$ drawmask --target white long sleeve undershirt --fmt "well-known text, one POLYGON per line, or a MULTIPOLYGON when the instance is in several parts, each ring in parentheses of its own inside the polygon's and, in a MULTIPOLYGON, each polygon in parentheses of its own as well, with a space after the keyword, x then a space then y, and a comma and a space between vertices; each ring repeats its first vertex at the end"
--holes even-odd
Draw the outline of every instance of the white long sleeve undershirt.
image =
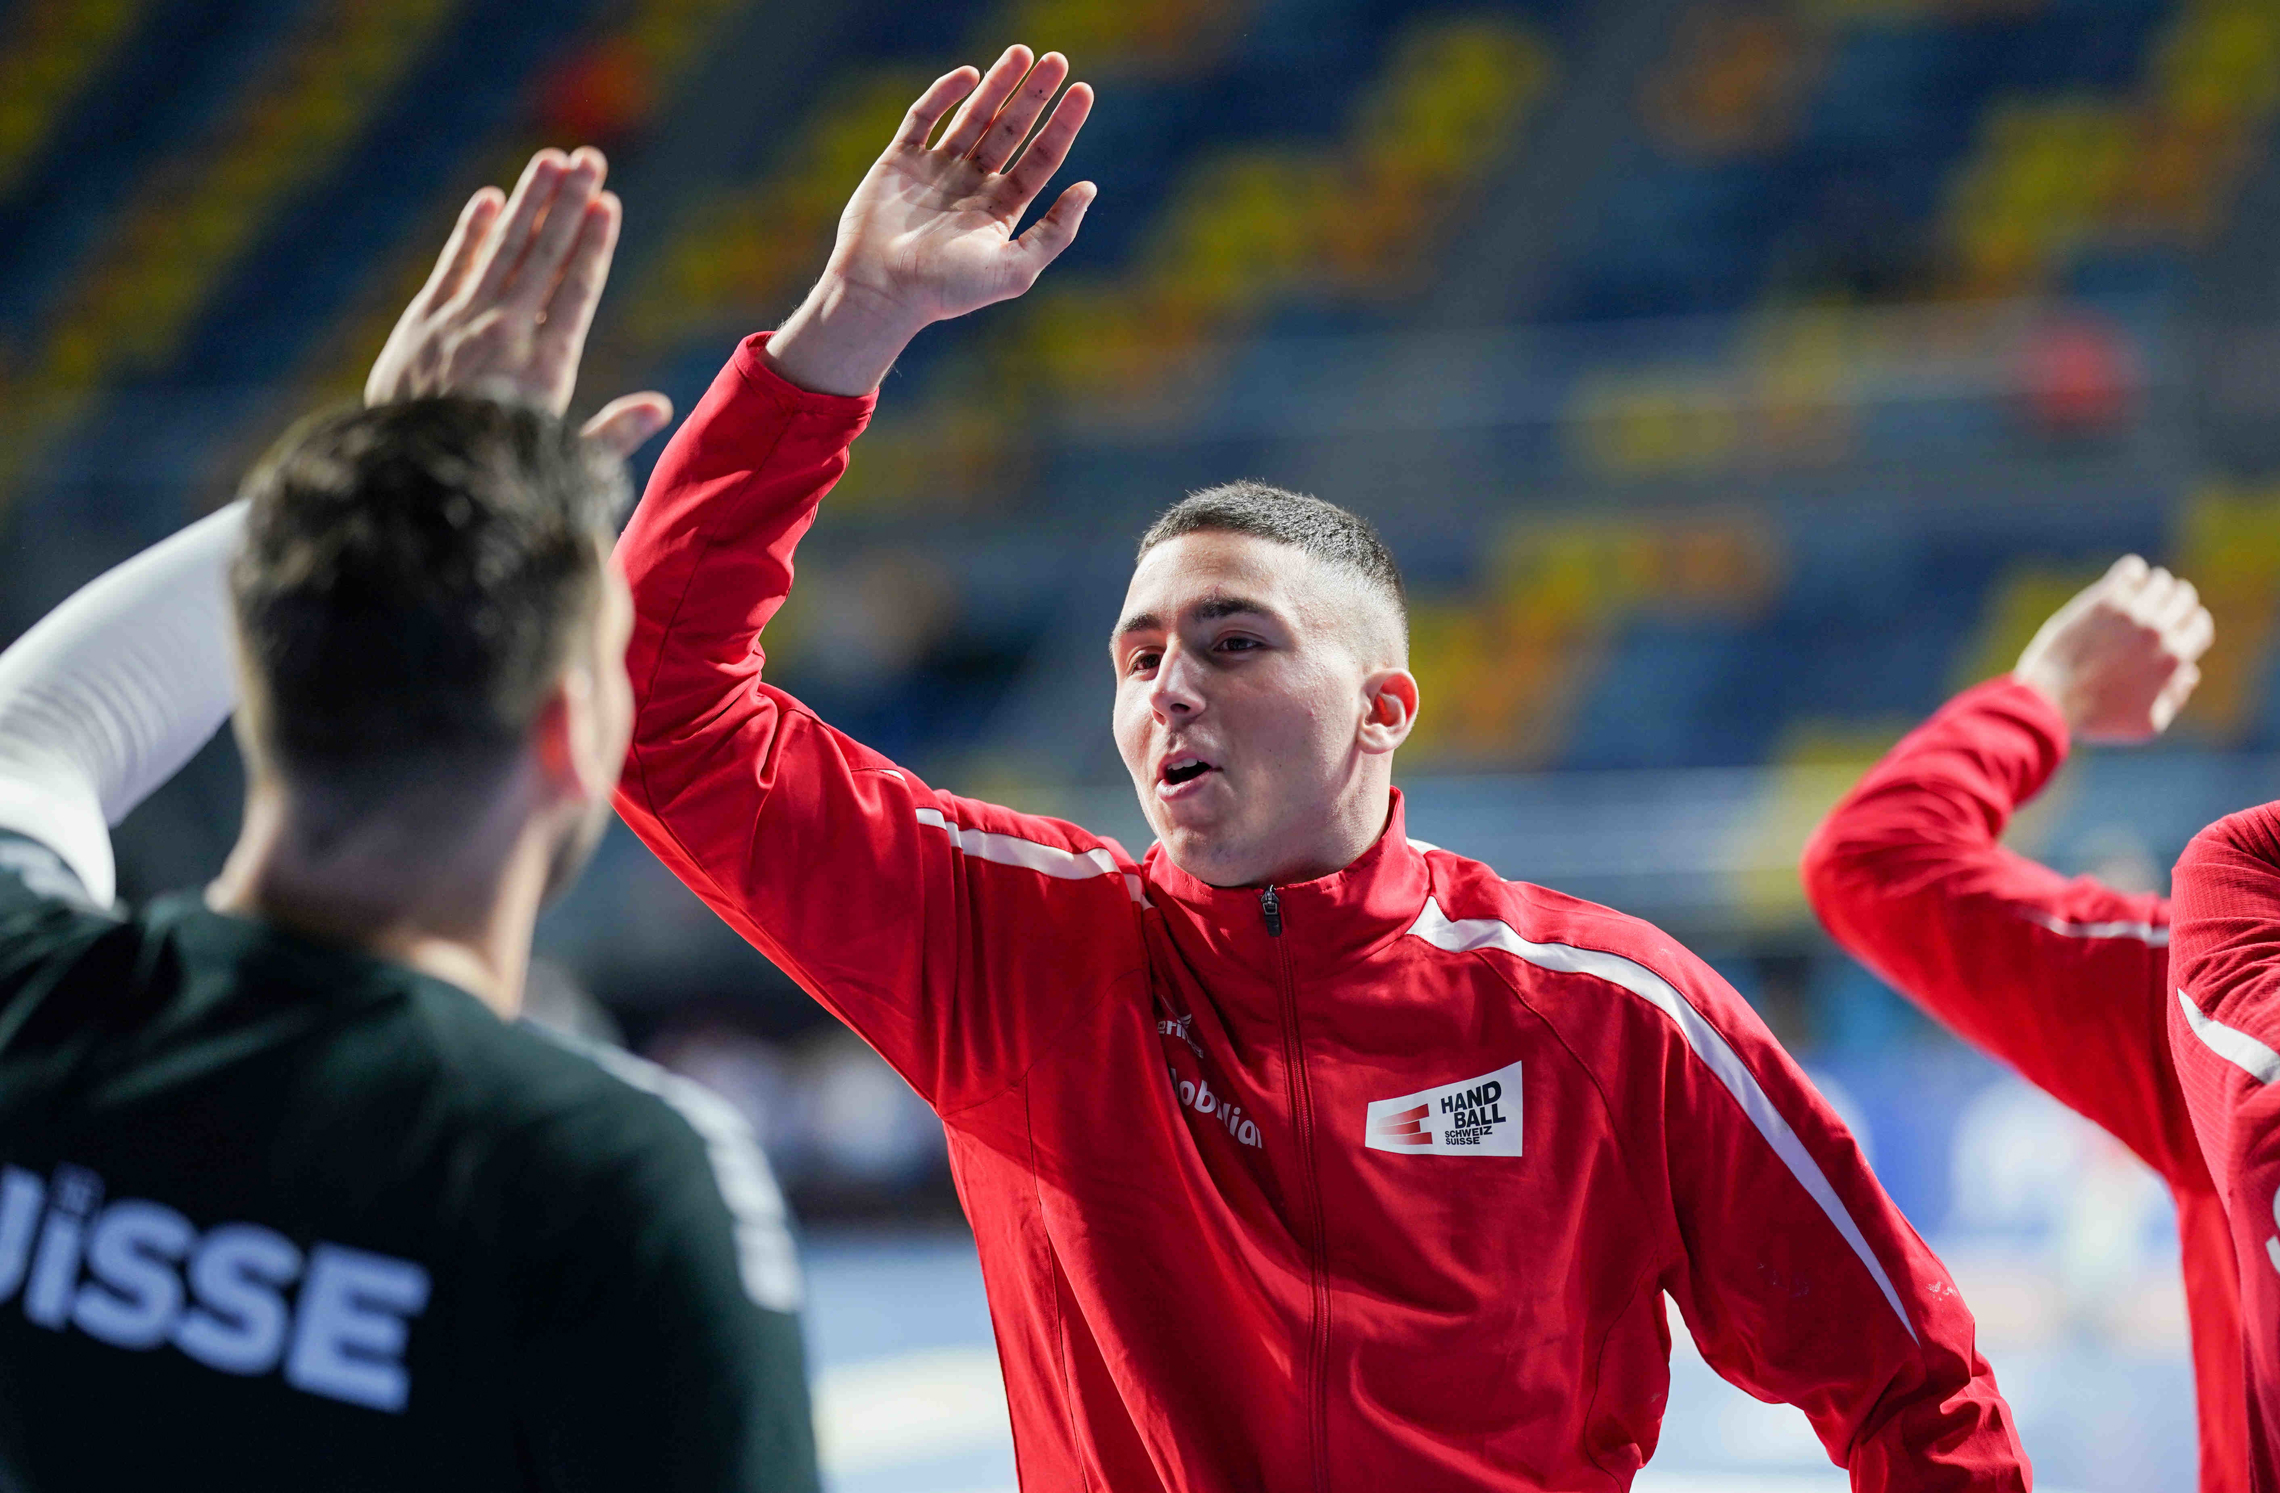
POLYGON ((116 895, 116 871, 108 830, 187 762, 231 714, 238 691, 225 574, 243 530, 244 504, 226 507, 96 578, 69 598, 0 655, 0 828, 43 843, 77 875, 92 901, 108 906, 116 895))

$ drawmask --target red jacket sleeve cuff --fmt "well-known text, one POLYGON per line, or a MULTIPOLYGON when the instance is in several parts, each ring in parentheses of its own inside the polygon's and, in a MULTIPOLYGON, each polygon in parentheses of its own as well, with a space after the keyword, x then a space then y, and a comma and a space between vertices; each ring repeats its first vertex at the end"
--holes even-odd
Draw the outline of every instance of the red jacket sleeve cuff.
POLYGON ((732 362, 747 387, 773 400, 788 413, 836 417, 846 424, 859 425, 868 420, 877 403, 877 390, 860 395, 844 396, 805 390, 787 381, 772 368, 761 353, 774 332, 753 333, 740 344, 732 362))
POLYGON ((2055 762, 2063 762, 2070 752, 2071 730, 2055 704, 2044 694, 2007 673, 1968 690, 1951 702, 1951 709, 1979 709, 2000 711, 2038 738, 2051 753, 2055 762))

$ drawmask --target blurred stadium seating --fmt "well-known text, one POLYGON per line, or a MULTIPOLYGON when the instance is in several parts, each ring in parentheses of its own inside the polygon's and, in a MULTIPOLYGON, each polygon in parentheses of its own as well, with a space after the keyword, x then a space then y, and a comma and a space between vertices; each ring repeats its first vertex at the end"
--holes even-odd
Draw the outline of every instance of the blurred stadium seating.
MULTIPOLYGON (((1984 1267, 1973 1300, 2030 1346, 2084 1330, 2019 1261, 2074 1249, 2084 1280, 2160 1275, 2159 1206, 2129 1239, 2070 1243, 2066 1209, 1991 1219, 1952 1172, 1958 1115, 2010 1092, 1820 939, 1792 874, 1803 833, 1865 762, 1954 688, 2001 670, 2056 602, 2125 548, 2174 564, 2203 587, 2220 631, 2201 694, 2170 742, 2075 763, 2016 838, 2059 864, 2159 886, 2181 841, 2213 814, 2280 791, 2280 157, 2280 6, 2249 0, 871 0, 789 8, 731 0, 0 0, 0 635, 11 635, 99 567, 223 498, 250 455, 314 398, 348 394, 463 196, 543 141, 608 147, 630 223, 588 369, 587 400, 646 383, 693 400, 738 336, 786 313, 820 260, 843 196, 919 82, 1018 38, 1068 51, 1102 100, 1068 173, 1104 188, 1082 239, 1031 299, 929 333, 897 372, 769 644, 775 678, 938 783, 1145 839, 1107 738, 1099 644, 1144 518, 1183 489, 1243 474, 1315 490, 1376 516, 1412 573, 1426 711, 1404 773, 1416 832, 1533 879, 1659 917, 1698 944, 1862 1113, 1889 1179, 1920 1224, 1984 1267), (1927 1093, 1954 1100, 1936 1132, 1909 1118, 1927 1093)), ((709 1079, 760 1118, 810 1216, 948 1216, 953 1206, 925 1112, 622 838, 548 928, 552 959, 639 1045, 709 1079)), ((233 824, 234 766, 220 743, 122 837, 130 892, 209 873, 233 824)), ((2174 1316, 2131 1286, 2100 1340, 2175 1351, 2174 1316)), ((2087 1458, 2053 1475, 2080 1487, 2125 1487, 2087 1458)), ((2043 1134, 1999 1113, 1987 1134, 2043 1134)))

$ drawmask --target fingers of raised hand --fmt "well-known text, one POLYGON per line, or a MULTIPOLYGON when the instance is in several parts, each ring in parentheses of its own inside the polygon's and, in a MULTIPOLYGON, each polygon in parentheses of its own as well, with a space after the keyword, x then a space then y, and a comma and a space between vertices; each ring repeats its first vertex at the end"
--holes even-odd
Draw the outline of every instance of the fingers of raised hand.
POLYGON ((2169 631, 2167 645, 2172 653, 2189 664, 2205 654, 2213 643, 2214 635, 2213 617, 2205 606, 2197 605, 2169 631))
POLYGON ((2166 599, 2176 584, 2176 578, 2165 566, 2151 565, 2130 593, 2132 607, 2147 611, 2158 608, 2166 599))
POLYGON ((2142 627, 2157 629, 2174 596, 2178 581, 2165 567, 2153 566, 2136 585, 2123 587, 2111 600, 2124 617, 2142 627))
POLYGON ((563 152, 549 147, 534 153, 502 208, 475 271, 462 288, 461 299, 470 304, 488 304, 497 300, 526 251, 533 231, 569 168, 569 159, 563 152))
POLYGON ((1069 64, 1063 55, 1056 52, 1041 57, 1021 82, 1012 98, 1004 105, 971 155, 976 164, 989 173, 1003 172, 1069 74, 1069 64))
POLYGON ((980 84, 966 99, 936 148, 954 156, 965 155, 973 151, 1031 66, 1032 54, 1026 46, 1017 44, 1008 48, 982 78, 980 84))
POLYGON ((449 302, 457 293, 485 251, 506 196, 495 187, 486 185, 475 192, 464 206, 428 281, 413 304, 430 308, 449 302))
POLYGON ((548 303, 583 232, 588 208, 594 203, 606 174, 606 162, 598 151, 583 147, 573 155, 519 265, 515 268, 504 298, 517 309, 535 315, 548 303))
POLYGON ((962 66, 937 79, 912 105, 905 115, 891 148, 924 149, 935 128, 952 105, 972 91, 981 78, 979 71, 970 66, 962 66))
MULTIPOLYGON (((614 194, 605 192, 584 207, 558 283, 554 287, 534 343, 536 362, 559 384, 559 397, 565 401, 575 380, 576 367, 609 274, 622 223, 622 204, 614 194)), ((567 205, 557 204, 557 213, 567 212, 567 205)))
POLYGON ((1037 196, 1066 159, 1093 106, 1094 94, 1090 86, 1082 82, 1070 85, 1048 119, 1004 178, 1016 202, 1025 204, 1037 196))
POLYGON ((2153 623, 2167 633, 2174 633, 2201 607, 2197 589, 2191 582, 2176 576, 2153 618, 2153 623))

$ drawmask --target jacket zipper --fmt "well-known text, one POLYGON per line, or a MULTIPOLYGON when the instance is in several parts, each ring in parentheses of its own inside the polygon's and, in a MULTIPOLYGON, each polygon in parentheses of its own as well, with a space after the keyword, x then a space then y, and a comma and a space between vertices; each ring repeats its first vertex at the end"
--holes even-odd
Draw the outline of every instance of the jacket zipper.
POLYGON ((1327 1422, 1327 1362, 1329 1314, 1325 1229, 1316 1165, 1314 1125, 1310 1084, 1304 1060, 1295 987, 1287 946, 1283 944, 1284 922, 1280 893, 1271 884, 1261 891, 1260 906, 1269 936, 1274 942, 1290 1102, 1301 1158, 1300 1180, 1304 1209, 1311 1293, 1311 1309, 1306 1396, 1314 1486, 1318 1493, 1328 1493, 1327 1422))

